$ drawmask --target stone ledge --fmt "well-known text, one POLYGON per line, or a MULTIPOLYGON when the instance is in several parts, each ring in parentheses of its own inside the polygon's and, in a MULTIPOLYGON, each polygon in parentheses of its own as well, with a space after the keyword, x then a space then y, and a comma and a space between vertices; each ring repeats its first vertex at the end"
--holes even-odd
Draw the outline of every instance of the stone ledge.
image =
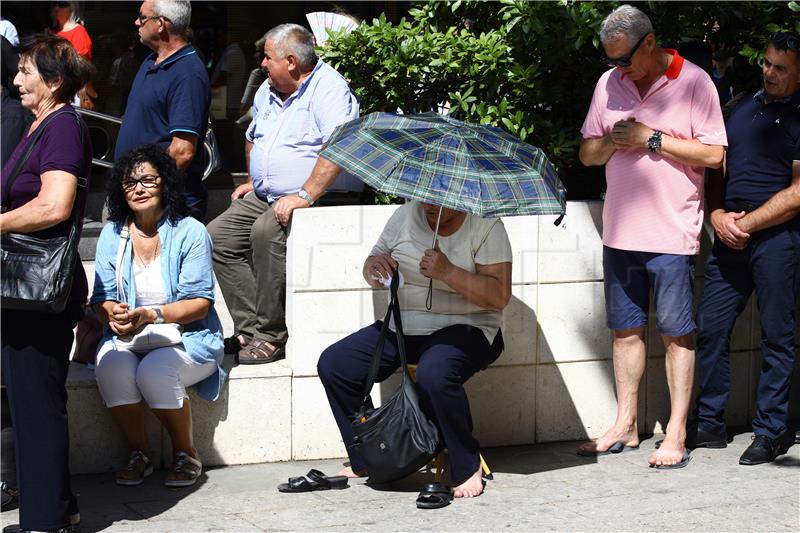
MULTIPOLYGON (((285 461, 291 459, 291 403, 292 373, 284 361, 268 365, 238 366, 230 373, 219 399, 212 403, 201 398, 190 388, 189 396, 192 408, 195 442, 204 464, 208 466, 285 461)), ((70 466, 73 474, 108 472, 121 467, 127 456, 127 448, 99 393, 93 371, 83 364, 73 363, 70 367, 67 383, 71 446, 70 453, 70 466)), ((151 458, 158 468, 170 465, 171 446, 169 437, 153 414, 147 409, 146 426, 151 458)), ((231 361, 228 357, 225 364, 229 369, 231 361)))

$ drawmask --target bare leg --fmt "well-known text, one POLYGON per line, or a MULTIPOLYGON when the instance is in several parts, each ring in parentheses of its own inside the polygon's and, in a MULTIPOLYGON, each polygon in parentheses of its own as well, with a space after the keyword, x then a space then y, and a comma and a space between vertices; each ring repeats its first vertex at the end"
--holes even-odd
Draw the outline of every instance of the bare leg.
POLYGON ((140 450, 148 454, 148 449, 144 421, 144 402, 141 401, 135 404, 130 404, 109 408, 109 412, 121 431, 128 445, 130 451, 140 450))
POLYGON ((666 436, 659 449, 652 454, 649 460, 650 464, 657 465, 670 465, 679 463, 682 459, 685 451, 686 427, 692 392, 695 360, 695 354, 692 334, 680 337, 663 336, 663 340, 666 347, 666 374, 670 392, 671 408, 670 418, 666 430, 666 436))
MULTIPOLYGON (((122 432, 124 438, 128 445, 129 452, 137 451, 142 451, 145 455, 149 454, 145 430, 144 419, 144 402, 141 401, 135 404, 127 404, 109 408, 112 417, 122 432)), ((130 470, 124 469, 117 472, 116 476, 118 480, 130 480, 138 477, 140 473, 130 470)), ((80 521, 80 517, 78 514, 77 521, 71 516, 71 523, 74 524, 80 521)))
POLYGON ((353 468, 348 466, 343 468, 339 471, 337 475, 341 476, 345 476, 349 478, 356 478, 365 477, 368 473, 364 470, 362 470, 357 472, 352 469, 353 468))
POLYGON ((482 478, 482 469, 480 466, 477 471, 466 480, 452 489, 454 498, 469 498, 476 497, 482 494, 484 489, 484 484, 482 478))
POLYGON ((614 444, 621 441, 627 446, 639 446, 637 416, 639 385, 645 370, 646 358, 646 351, 644 337, 645 327, 614 331, 613 352, 614 370, 618 404, 617 417, 613 426, 599 439, 583 444, 580 449, 586 452, 601 452, 606 451, 614 444))
MULTIPOLYGON (((194 445, 193 440, 192 417, 190 403, 188 398, 184 398, 183 407, 176 409, 153 409, 153 412, 161 422, 171 437, 173 455, 179 452, 184 452, 194 458, 199 460, 199 455, 194 445)), ((187 475, 171 471, 168 475, 166 479, 188 479, 187 475)))

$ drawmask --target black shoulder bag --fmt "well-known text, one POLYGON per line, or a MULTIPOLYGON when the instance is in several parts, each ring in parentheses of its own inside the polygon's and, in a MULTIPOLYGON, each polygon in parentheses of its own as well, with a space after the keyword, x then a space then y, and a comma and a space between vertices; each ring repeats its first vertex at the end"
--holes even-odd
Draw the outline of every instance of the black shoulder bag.
POLYGON ((399 304, 397 294, 399 276, 395 269, 390 287, 391 299, 374 353, 372 366, 366 383, 362 406, 356 414, 353 427, 355 445, 366 464, 370 482, 384 483, 404 478, 429 463, 441 447, 437 427, 420 408, 417 393, 408 371, 399 304), (390 399, 377 409, 368 408, 371 390, 378 373, 390 319, 393 314, 396 330, 398 351, 401 359, 402 381, 400 386, 390 399))
MULTIPOLYGON (((37 237, 32 234, 7 233, 0 240, 0 250, 2 297, 2 308, 53 314, 62 312, 67 304, 78 259, 78 247, 82 226, 82 220, 87 193, 88 180, 84 177, 78 177, 78 187, 72 211, 69 235, 46 238, 37 237)), ((16 163, 6 184, 3 199, 8 203, 13 185, 22 167, 50 121, 59 113, 54 113, 37 128, 24 153, 16 163)), ((85 135, 83 125, 75 112, 67 111, 77 120, 81 136, 81 145, 85 155, 85 135)), ((2 205, 2 212, 8 211, 8 205, 2 205)))

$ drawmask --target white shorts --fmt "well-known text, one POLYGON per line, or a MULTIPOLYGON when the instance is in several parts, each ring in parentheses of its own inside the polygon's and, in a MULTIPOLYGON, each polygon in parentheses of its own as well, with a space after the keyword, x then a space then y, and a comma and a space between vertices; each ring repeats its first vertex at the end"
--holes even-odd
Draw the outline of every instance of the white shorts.
POLYGON ((156 409, 178 409, 183 407, 183 399, 187 397, 186 388, 201 381, 214 373, 218 367, 215 362, 199 363, 192 360, 181 345, 159 348, 143 355, 127 350, 117 350, 112 340, 108 340, 100 349, 96 357, 95 375, 102 398, 108 408, 139 403, 143 397, 150 407, 156 409))

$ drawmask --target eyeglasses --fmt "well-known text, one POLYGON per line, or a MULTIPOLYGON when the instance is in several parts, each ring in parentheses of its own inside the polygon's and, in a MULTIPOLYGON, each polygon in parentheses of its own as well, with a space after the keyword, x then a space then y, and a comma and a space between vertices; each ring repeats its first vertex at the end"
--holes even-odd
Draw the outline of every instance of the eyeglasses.
POLYGON ((629 67, 632 63, 632 57, 643 42, 645 38, 650 33, 647 33, 641 37, 633 47, 628 56, 619 58, 610 58, 603 54, 601 61, 605 64, 611 67, 629 67))
POLYGON ((136 19, 139 23, 140 25, 144 25, 148 20, 159 19, 163 19, 172 22, 167 17, 161 16, 146 16, 139 13, 136 19))
POLYGON ((786 32, 776 32, 771 37, 770 42, 779 49, 786 50, 793 50, 800 53, 800 36, 794 33, 786 32))
POLYGON ((135 190, 138 184, 141 184, 143 188, 148 189, 157 187, 161 176, 155 175, 144 175, 137 179, 133 178, 128 178, 122 181, 122 187, 124 191, 130 191, 135 190))

